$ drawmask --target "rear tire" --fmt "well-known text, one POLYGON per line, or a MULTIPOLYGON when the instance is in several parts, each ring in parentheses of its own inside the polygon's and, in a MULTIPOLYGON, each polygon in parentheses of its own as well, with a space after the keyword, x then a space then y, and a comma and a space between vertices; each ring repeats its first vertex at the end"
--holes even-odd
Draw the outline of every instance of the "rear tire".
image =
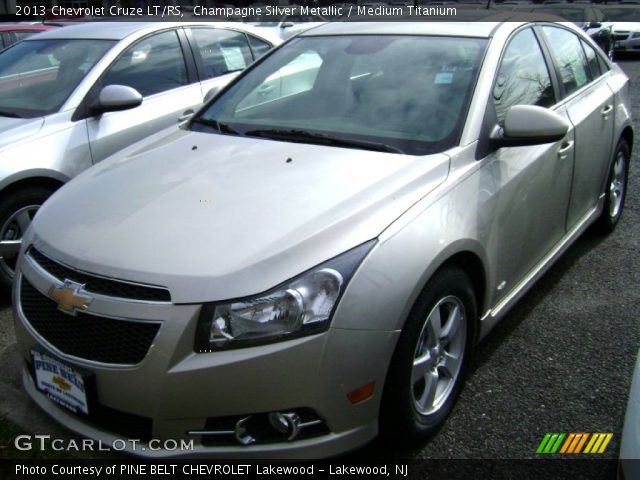
POLYGON ((14 276, 15 267, 20 247, 15 242, 21 240, 37 211, 47 198, 54 192, 50 189, 42 187, 31 187, 10 194, 2 198, 0 202, 0 288, 11 288, 14 276))
POLYGON ((603 233, 611 233, 615 228, 621 217, 624 207, 625 200, 628 181, 628 174, 630 155, 630 150, 626 141, 622 138, 617 144, 607 180, 605 191, 605 198, 604 207, 601 215, 596 222, 596 228, 603 233))
POLYGON ((409 316, 398 341, 387 376, 381 407, 380 427, 382 434, 403 442, 424 439, 436 432, 443 424, 453 408, 461 389, 475 337, 476 301, 471 282, 465 272, 455 266, 440 271, 430 280, 416 302, 409 316))

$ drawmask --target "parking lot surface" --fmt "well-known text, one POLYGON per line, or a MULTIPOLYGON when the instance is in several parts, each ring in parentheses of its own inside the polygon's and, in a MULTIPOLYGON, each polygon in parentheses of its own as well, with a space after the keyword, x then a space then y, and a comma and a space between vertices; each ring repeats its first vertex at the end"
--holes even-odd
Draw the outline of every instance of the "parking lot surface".
MULTIPOLYGON (((626 210, 615 232, 607 237, 588 232, 576 242, 477 348, 468 379, 452 415, 440 432, 430 442, 408 449, 378 440, 350 456, 354 459, 443 458, 470 458, 523 459, 536 457, 537 446, 547 432, 613 432, 613 439, 600 458, 616 458, 635 359, 640 345, 640 190, 640 59, 623 58, 618 61, 632 80, 632 104, 637 138, 630 169, 626 210)), ((0 296, 0 414, 30 432, 57 436, 69 434, 39 411, 21 390, 19 363, 15 350, 9 296, 0 296)))

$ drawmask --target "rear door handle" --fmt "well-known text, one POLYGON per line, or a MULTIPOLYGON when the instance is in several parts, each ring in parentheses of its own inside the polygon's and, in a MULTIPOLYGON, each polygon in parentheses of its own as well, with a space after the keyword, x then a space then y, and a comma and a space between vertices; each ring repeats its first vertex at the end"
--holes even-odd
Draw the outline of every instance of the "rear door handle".
POLYGON ((604 107, 601 113, 604 118, 607 119, 609 115, 612 111, 613 110, 613 106, 611 105, 606 105, 608 106, 604 107))
POLYGON ((568 152, 574 147, 574 141, 572 140, 570 141, 565 141, 563 142, 561 147, 558 151, 558 155, 561 161, 567 158, 568 154, 568 152))
POLYGON ((178 122, 181 123, 188 120, 194 115, 195 111, 193 110, 188 110, 184 112, 183 113, 179 118, 178 116, 178 122))

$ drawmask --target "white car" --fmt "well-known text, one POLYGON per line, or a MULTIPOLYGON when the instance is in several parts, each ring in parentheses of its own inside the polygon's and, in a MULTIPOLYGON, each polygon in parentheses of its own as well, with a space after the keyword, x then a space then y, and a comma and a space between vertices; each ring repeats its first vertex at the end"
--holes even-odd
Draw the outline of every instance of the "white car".
POLYGON ((133 143, 165 129, 175 129, 179 123, 188 120, 201 105, 208 92, 222 87, 255 59, 282 41, 243 24, 192 22, 175 23, 151 22, 94 22, 52 30, 26 39, 0 52, 0 286, 10 287, 22 236, 40 205, 58 188, 85 169, 133 143))
POLYGON ((616 51, 640 52, 640 22, 614 22, 613 29, 615 42, 614 47, 616 51))

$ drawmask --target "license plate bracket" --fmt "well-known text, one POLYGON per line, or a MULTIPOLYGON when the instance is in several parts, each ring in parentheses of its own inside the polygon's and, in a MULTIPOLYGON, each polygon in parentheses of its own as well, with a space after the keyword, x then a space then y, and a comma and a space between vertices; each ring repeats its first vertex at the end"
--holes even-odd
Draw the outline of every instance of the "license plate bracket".
POLYGON ((36 388, 53 402, 72 413, 82 416, 88 416, 93 409, 95 394, 95 376, 91 371, 71 364, 50 353, 42 347, 37 346, 31 349, 32 373, 36 388))

